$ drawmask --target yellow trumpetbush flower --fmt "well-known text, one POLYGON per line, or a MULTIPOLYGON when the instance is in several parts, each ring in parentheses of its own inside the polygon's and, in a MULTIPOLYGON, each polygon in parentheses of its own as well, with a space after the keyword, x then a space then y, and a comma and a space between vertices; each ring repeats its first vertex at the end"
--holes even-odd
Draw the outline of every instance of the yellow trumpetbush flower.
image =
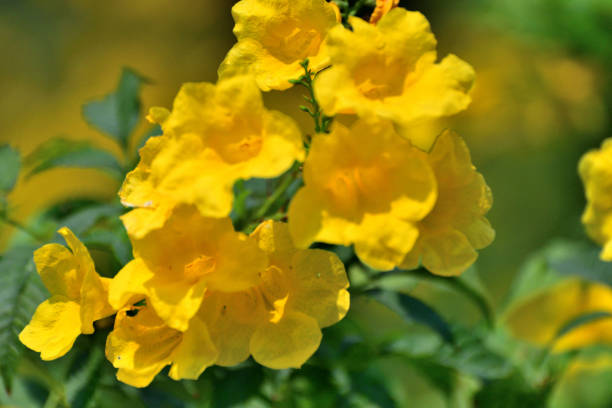
POLYGON ((435 174, 438 188, 438 198, 433 209, 419 224, 419 237, 414 247, 401 264, 401 268, 414 269, 420 264, 434 274, 448 276, 459 275, 476 261, 478 254, 476 250, 488 246, 494 239, 495 233, 485 216, 492 204, 492 194, 483 177, 472 164, 469 150, 461 137, 451 131, 444 131, 438 138, 427 158, 435 174))
MULTIPOLYGON (((116 309, 124 306, 135 293, 144 293, 158 316, 170 327, 177 330, 184 331, 188 328, 190 319, 196 314, 207 292, 211 290, 217 290, 230 293, 244 290, 258 284, 259 280, 259 272, 265 268, 267 260, 265 254, 259 249, 255 240, 242 233, 235 232, 230 218, 211 218, 203 217, 194 206, 181 205, 174 208, 169 218, 162 227, 151 231, 142 237, 134 236, 128 228, 135 259, 126 265, 113 280, 112 284, 121 288, 112 290, 108 300, 116 309)), ((148 216, 148 209, 136 209, 124 216, 131 220, 142 216, 146 220, 148 216)))
MULTIPOLYGON (((258 240, 259 247, 267 254, 269 261, 268 267, 261 274, 261 282, 257 290, 260 299, 258 303, 264 312, 263 319, 259 321, 249 341, 249 350, 254 359, 259 363, 270 368, 281 369, 292 367, 300 367, 318 348, 321 338, 321 328, 335 324, 345 316, 349 308, 350 298, 347 289, 349 285, 344 266, 340 260, 334 253, 318 249, 297 249, 293 243, 286 223, 267 221, 259 225, 252 235, 258 240)), ((217 340, 218 347, 222 347, 232 335, 227 326, 229 319, 224 324, 220 324, 223 319, 217 316, 216 324, 211 326, 213 334, 217 340)), ((229 357, 234 356, 240 349, 224 350, 229 357)))
POLYGON ((558 337, 560 330, 571 321, 589 313, 602 312, 612 313, 612 291, 607 285, 583 281, 574 278, 565 280, 546 290, 538 292, 514 305, 506 314, 505 321, 507 326, 515 337, 526 340, 538 345, 552 347, 554 352, 561 352, 600 343, 612 344, 612 319, 604 317, 584 324, 558 337))
POLYGON ((264 91, 289 89, 292 85, 289 80, 297 78, 304 73, 300 63, 308 57, 311 69, 317 71, 329 65, 329 58, 322 45, 328 31, 339 23, 337 7, 324 0, 241 0, 232 7, 232 14, 235 22, 234 33, 238 41, 229 52, 219 68, 219 79, 249 73, 255 76, 258 86, 264 91))
POLYGON ((325 114, 331 116, 341 113, 363 116, 374 115, 392 121, 400 134, 422 150, 428 150, 435 141, 435 135, 412 130, 421 126, 426 122, 457 113, 467 108, 471 100, 467 93, 471 88, 475 75, 471 66, 452 54, 437 63, 436 40, 425 17, 417 12, 410 12, 399 7, 388 12, 375 26, 357 18, 349 18, 353 31, 348 30, 341 26, 331 28, 326 40, 326 48, 330 54, 331 67, 320 73, 314 84, 315 94, 325 114))
POLYGON ((376 5, 374 10, 370 17, 369 21, 371 24, 375 24, 385 15, 393 8, 397 7, 399 4, 399 0, 376 0, 376 5))
POLYGON ((19 335, 20 341, 29 348, 40 353, 43 360, 51 360, 61 357, 69 351, 79 334, 90 334, 94 332, 93 322, 113 314, 114 310, 107 301, 108 284, 110 280, 99 276, 95 270, 94 264, 87 249, 68 228, 64 227, 58 231, 65 240, 70 249, 58 244, 47 244, 34 252, 34 261, 38 272, 45 286, 49 290, 51 297, 39 305, 30 322, 19 335))
POLYGON ((126 307, 118 312, 115 321, 114 329, 107 338, 106 349, 106 356, 117 369, 117 379, 135 387, 146 387, 161 370, 167 365, 171 365, 169 376, 175 380, 186 379, 197 379, 202 372, 216 360, 218 352, 211 340, 206 326, 199 318, 195 317, 190 321, 189 328, 184 332, 170 328, 158 317, 150 306, 126 307))
POLYGON ((612 138, 605 140, 599 150, 590 151, 583 156, 579 164, 579 173, 584 183, 587 205, 582 216, 582 221, 590 237, 604 248, 599 256, 605 261, 612 261, 612 138))
POLYGON ((264 108, 261 93, 251 77, 234 77, 214 85, 209 83, 190 83, 183 85, 175 100, 172 112, 162 108, 152 108, 149 117, 162 126, 164 135, 151 138, 141 150, 141 160, 137 168, 128 174, 120 192, 122 203, 127 206, 146 208, 149 214, 125 218, 126 227, 133 237, 143 237, 150 230, 162 226, 176 204, 181 203, 195 204, 204 217, 224 217, 230 214, 233 200, 232 188, 236 180, 255 177, 266 178, 276 177, 289 168, 295 160, 303 160, 304 154, 300 131, 292 119, 276 111, 269 111, 264 108))
MULTIPOLYGON (((259 364, 278 369, 301 366, 317 349, 321 340, 321 328, 332 325, 344 317, 349 307, 348 282, 344 266, 334 253, 317 249, 296 249, 292 244, 287 225, 279 222, 265 221, 249 237, 266 260, 265 264, 257 264, 244 250, 233 254, 233 259, 243 270, 231 269, 207 270, 210 277, 203 299, 197 311, 180 330, 168 326, 168 320, 158 315, 150 294, 163 288, 151 288, 151 274, 144 257, 131 262, 111 281, 109 297, 112 304, 120 307, 137 303, 146 297, 147 307, 136 307, 139 312, 134 316, 127 312, 135 308, 125 307, 118 315, 114 329, 107 342, 107 357, 119 369, 117 378, 134 386, 146 386, 165 365, 172 364, 169 375, 173 378, 196 378, 208 366, 213 364, 232 366, 244 361, 250 354, 259 364), (252 285, 238 290, 233 278, 245 282, 242 273, 254 278, 252 285), (214 273, 220 275, 213 280, 214 273)), ((160 251, 157 261, 167 259, 169 254, 207 246, 193 239, 202 239, 203 231, 197 231, 192 234, 187 232, 174 247, 164 250, 165 242, 158 242, 148 255, 160 251)), ((183 274, 194 275, 194 264, 212 264, 201 254, 184 269, 183 274)), ((151 243, 169 233, 174 228, 166 228, 156 237, 151 237, 151 243)), ((180 268, 172 267, 175 280, 182 280, 180 268)), ((198 221, 191 219, 188 225, 194 226, 198 221)), ((178 254, 174 256, 189 258, 189 255, 178 254)), ((210 218, 202 222, 219 222, 210 218)), ((157 284, 172 285, 158 280, 157 284)))
POLYGON ((376 269, 387 270, 399 265, 415 244, 419 233, 418 223, 432 210, 437 197, 437 190, 435 176, 425 153, 413 147, 410 142, 398 135, 390 122, 371 119, 359 119, 350 129, 338 122, 334 123, 330 134, 320 135, 314 138, 304 168, 304 187, 297 192, 289 206, 289 229, 297 247, 307 247, 315 241, 344 245, 355 244, 355 251, 362 261, 376 269))

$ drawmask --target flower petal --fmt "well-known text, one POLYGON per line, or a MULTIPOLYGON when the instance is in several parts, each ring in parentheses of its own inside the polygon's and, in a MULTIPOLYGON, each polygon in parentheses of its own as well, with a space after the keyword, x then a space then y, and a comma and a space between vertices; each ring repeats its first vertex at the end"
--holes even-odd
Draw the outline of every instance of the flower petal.
POLYGON ((137 314, 133 316, 127 314, 128 308, 117 312, 114 329, 107 338, 106 347, 106 356, 115 368, 119 368, 118 376, 120 380, 139 387, 146 386, 160 370, 172 361, 172 354, 181 341, 182 333, 166 326, 150 307, 137 308, 137 314))
POLYGON ((81 334, 80 309, 79 304, 64 296, 55 295, 38 306, 31 321, 22 331, 19 335, 20 341, 29 348, 40 353, 43 360, 52 360, 61 357, 69 351, 77 337, 81 334))
POLYGON ((190 322, 188 330, 183 334, 181 343, 176 349, 173 355, 173 362, 168 375, 175 380, 186 379, 196 380, 207 367, 215 363, 218 355, 218 352, 210 337, 208 329, 205 323, 199 317, 194 317, 190 322))
POLYGON ((277 323, 269 322, 260 327, 254 332, 249 345, 252 356, 259 363, 267 367, 275 369, 299 368, 307 361, 318 348, 322 337, 321 331, 316 320, 304 314, 297 312, 286 313, 277 323))
POLYGON ((144 285, 149 280, 153 277, 153 273, 148 268, 141 258, 136 258, 124 266, 111 281, 109 285, 109 303, 117 310, 142 300, 147 295, 147 290, 144 285))
POLYGON ((261 322, 265 321, 266 313, 262 306, 260 296, 254 291, 244 291, 246 292, 230 293, 213 292, 204 299, 199 314, 200 318, 206 322, 211 338, 219 353, 216 364, 223 366, 233 366, 247 359, 250 353, 249 348, 249 343, 253 333, 261 322))

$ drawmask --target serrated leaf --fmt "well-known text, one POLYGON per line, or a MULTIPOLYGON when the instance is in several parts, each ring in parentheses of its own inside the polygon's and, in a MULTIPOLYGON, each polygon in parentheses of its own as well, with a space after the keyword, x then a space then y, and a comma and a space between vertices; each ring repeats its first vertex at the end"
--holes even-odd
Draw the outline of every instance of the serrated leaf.
POLYGON ((140 114, 141 104, 139 95, 141 86, 147 81, 134 71, 128 68, 124 68, 121 75, 118 86, 114 92, 107 95, 102 99, 90 102, 83 106, 83 115, 88 124, 119 142, 121 146, 127 146, 129 137, 140 120, 140 114))
POLYGON ((59 167, 78 168, 86 168, 99 169, 107 172, 117 179, 121 180, 123 176, 123 171, 121 166, 115 156, 108 151, 98 148, 86 141, 79 141, 62 138, 54 138, 43 143, 34 151, 25 158, 24 165, 29 168, 27 178, 46 170, 59 167))
POLYGON ((445 320, 432 308, 422 301, 412 296, 391 291, 385 290, 375 289, 365 292, 372 298, 394 311, 406 320, 410 322, 417 322, 425 325, 429 327, 439 334, 446 342, 453 343, 453 336, 449 326, 445 320))
POLYGON ((21 165, 21 160, 19 152, 8 145, 0 146, 0 191, 9 192, 14 188, 18 177, 21 165))
POLYGON ((29 321, 39 303, 47 297, 47 293, 43 286, 39 276, 36 272, 32 259, 33 247, 27 246, 15 248, 5 253, 0 261, 0 369, 6 388, 11 389, 12 381, 23 348, 17 336, 29 321))

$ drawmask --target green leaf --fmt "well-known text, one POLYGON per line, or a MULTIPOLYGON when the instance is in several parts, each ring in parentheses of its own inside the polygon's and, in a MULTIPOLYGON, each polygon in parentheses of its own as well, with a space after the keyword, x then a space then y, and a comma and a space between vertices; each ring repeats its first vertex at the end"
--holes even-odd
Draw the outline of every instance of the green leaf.
POLYGON ((47 295, 39 276, 35 271, 32 259, 33 246, 24 246, 15 248, 5 253, 0 261, 0 370, 6 387, 10 390, 18 361, 24 348, 18 339, 18 335, 29 321, 39 303, 43 301, 47 295))
POLYGON ((435 310, 425 303, 418 299, 409 295, 383 290, 375 289, 365 292, 371 297, 394 311, 406 320, 410 322, 417 322, 425 325, 436 331, 446 342, 453 343, 453 337, 449 325, 435 310))
POLYGON ((601 249, 593 245, 582 242, 560 242, 556 244, 557 250, 546 255, 549 267, 562 275, 578 276, 587 280, 604 283, 612 287, 612 264, 602 261, 599 256, 601 249))
POLYGON ((100 381, 100 376, 104 360, 104 356, 102 350, 99 345, 94 344, 94 346, 89 354, 85 364, 78 370, 72 374, 66 384, 66 396, 72 408, 86 408, 91 404, 94 399, 97 388, 100 381))
POLYGON ((91 168, 103 170, 107 172, 120 181, 123 176, 123 171, 121 166, 113 154, 107 151, 96 147, 90 143, 85 141, 79 141, 62 138, 54 138, 43 143, 33 152, 26 157, 23 164, 30 169, 27 175, 29 177, 49 169, 60 167, 91 168))
POLYGON ((18 177, 21 165, 21 161, 19 152, 8 145, 2 145, 0 148, 0 191, 9 192, 14 188, 18 177))
POLYGON ((74 212, 60 221, 61 225, 69 228, 78 236, 86 232, 102 219, 110 217, 117 217, 123 213, 123 208, 118 205, 108 204, 101 204, 99 205, 94 205, 74 212))
POLYGON ((139 95, 142 84, 148 82, 145 78, 128 68, 124 68, 118 85, 115 91, 107 95, 102 99, 90 102, 83 106, 83 115, 88 124, 107 135, 111 137, 124 147, 128 145, 129 137, 138 123, 140 118, 140 114, 141 104, 139 95))
POLYGON ((468 373, 481 379, 490 380, 507 377, 513 369, 512 362, 499 351, 499 346, 495 347, 492 343, 493 338, 491 332, 481 327, 476 327, 464 328, 456 325, 454 332, 455 343, 452 347, 448 346, 439 351, 436 356, 439 362, 445 365, 453 367, 463 373, 468 373))

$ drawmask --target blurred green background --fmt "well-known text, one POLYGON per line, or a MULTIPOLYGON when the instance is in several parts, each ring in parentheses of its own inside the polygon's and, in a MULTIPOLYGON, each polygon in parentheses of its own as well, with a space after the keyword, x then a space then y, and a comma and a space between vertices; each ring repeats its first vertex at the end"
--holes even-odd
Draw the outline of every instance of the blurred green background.
MULTIPOLYGON (((401 2, 401 6, 426 14, 438 39, 440 57, 452 52, 471 63, 478 74, 469 111, 439 125, 452 127, 468 141, 474 162, 492 188, 495 202, 489 218, 498 234, 494 244, 482 251, 476 268, 494 307, 501 311, 517 272, 532 254, 557 238, 586 240, 580 221, 585 198, 576 169, 580 156, 612 133, 612 0, 426 0, 401 2)), ((87 126, 81 118, 81 104, 114 89, 122 67, 129 66, 153 81, 143 89, 143 107, 169 106, 181 83, 189 81, 216 81, 216 69, 234 41, 230 11, 233 1, 191 0, 108 0, 104 2, 89 0, 0 0, 0 46, 3 62, 0 66, 0 120, 3 125, 0 144, 8 142, 26 155, 44 141, 57 135, 94 141, 102 147, 117 153, 119 148, 87 126)), ((9 198, 15 217, 23 222, 45 207, 72 198, 113 198, 118 188, 117 181, 95 170, 55 169, 20 182, 9 198)), ((439 308, 447 319, 469 325, 479 318, 477 309, 439 287, 423 285, 414 291, 439 308)), ((408 396, 402 397, 417 407, 454 406, 451 402, 441 403, 428 391, 430 387, 411 370, 389 361, 408 396)), ((297 109, 302 91, 296 88, 287 92, 266 94, 266 105, 295 117, 305 133, 311 131, 310 118, 297 109)), ((382 333, 396 322, 392 319, 387 322, 366 305, 354 304, 356 314, 382 333)), ((14 230, 4 224, 0 228, 0 245, 7 246, 14 230)), ((570 396, 558 396, 560 406, 574 406, 570 396)), ((587 371, 598 365, 610 368, 611 361, 587 366, 587 371)))

